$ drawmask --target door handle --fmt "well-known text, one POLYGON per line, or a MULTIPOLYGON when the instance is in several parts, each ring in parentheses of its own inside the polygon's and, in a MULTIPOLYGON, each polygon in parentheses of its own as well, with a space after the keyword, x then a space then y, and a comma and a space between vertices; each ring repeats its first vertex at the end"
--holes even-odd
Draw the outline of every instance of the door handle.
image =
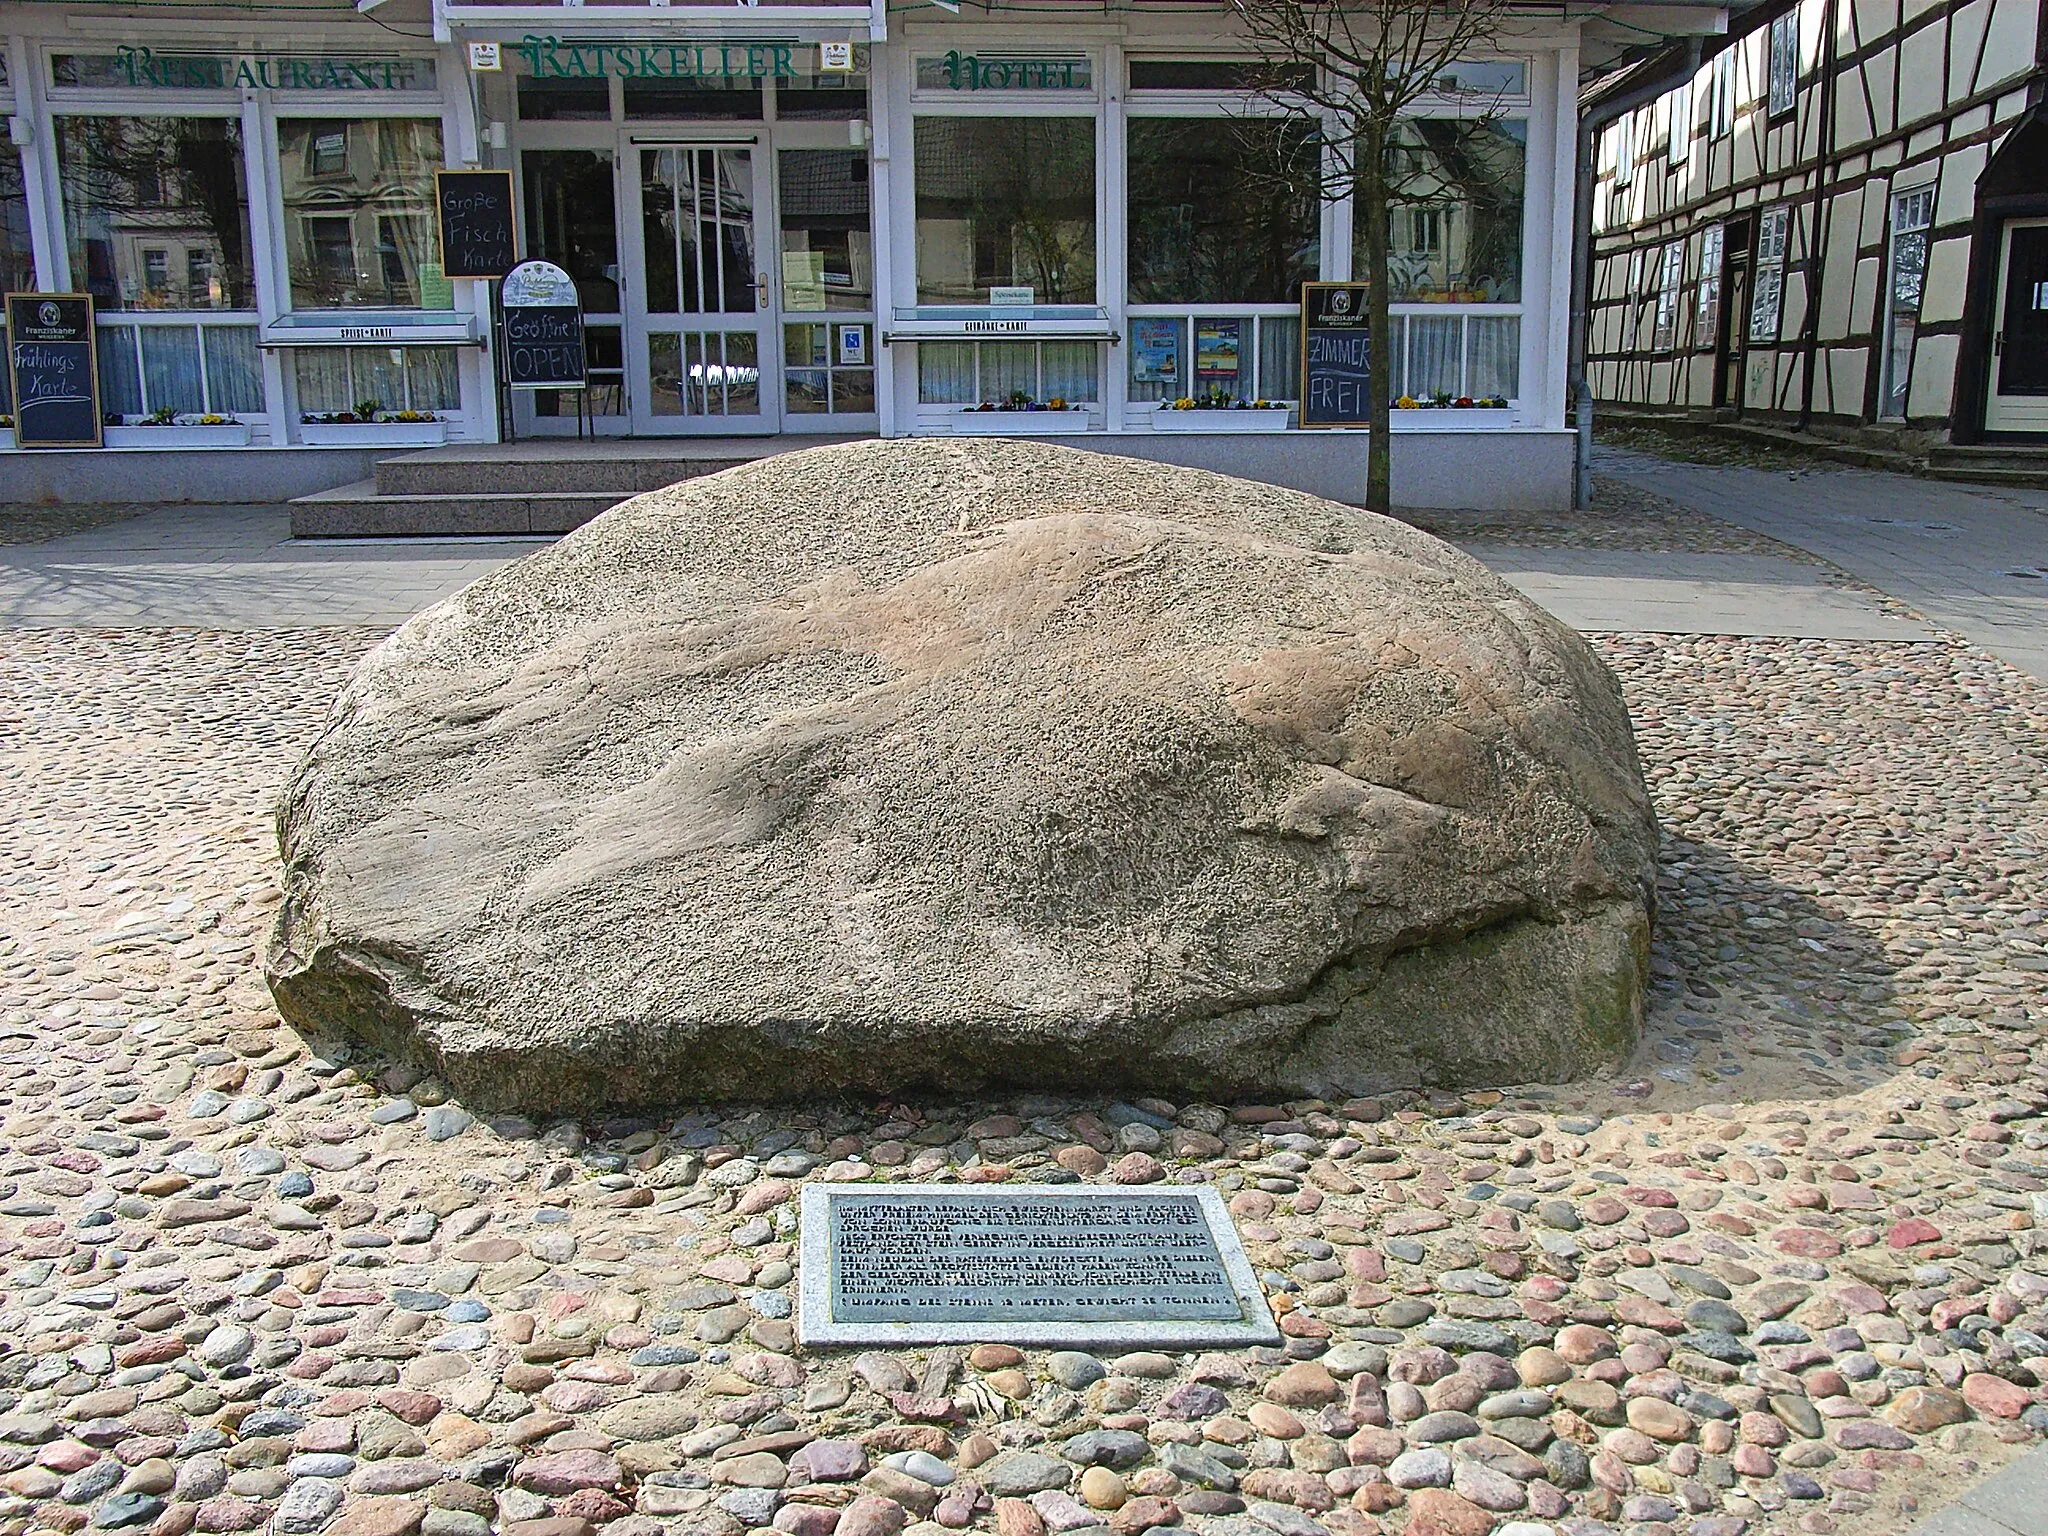
POLYGON ((757 310, 766 310, 769 306, 769 276, 765 273, 759 273, 754 281, 757 293, 757 310))
POLYGON ((2003 334, 2002 330, 1995 331, 1993 341, 1993 352, 1994 356, 1999 355, 2002 349, 2003 334))

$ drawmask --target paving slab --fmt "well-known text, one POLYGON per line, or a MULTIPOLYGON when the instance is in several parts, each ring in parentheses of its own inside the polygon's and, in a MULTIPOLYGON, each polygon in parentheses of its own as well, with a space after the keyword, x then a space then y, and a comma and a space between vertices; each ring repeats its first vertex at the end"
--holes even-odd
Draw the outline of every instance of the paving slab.
POLYGON ((1580 631, 1713 634, 1814 639, 1924 641, 1937 637, 1933 626, 1889 611, 1873 593, 1828 583, 1824 570, 1809 563, 1766 556, 1656 551, 1542 549, 1475 543, 1463 546, 1544 607, 1580 631))
POLYGON ((2033 1451, 1967 1491, 1958 1500, 1915 1526, 1908 1536, 2039 1536, 2048 1529, 2048 1449, 2033 1451))
POLYGON ((1678 464, 1633 451, 1598 449, 1595 469, 1745 528, 1765 533, 1821 557, 2040 680, 2048 680, 2048 494, 1988 489, 1872 471, 1844 469, 1767 470, 1740 466, 1678 464))
POLYGON ((110 628, 191 627, 236 630, 338 625, 390 626, 550 540, 505 538, 386 541, 292 541, 287 509, 277 506, 179 506, 40 543, 0 545, 0 624, 18 628, 110 628))

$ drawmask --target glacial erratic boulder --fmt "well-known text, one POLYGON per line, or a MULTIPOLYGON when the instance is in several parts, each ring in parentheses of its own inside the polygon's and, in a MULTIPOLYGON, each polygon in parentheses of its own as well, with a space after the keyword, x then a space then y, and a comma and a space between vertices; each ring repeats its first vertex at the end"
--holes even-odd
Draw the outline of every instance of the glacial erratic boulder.
POLYGON ((639 497, 414 618, 365 659, 287 787, 278 820, 286 893, 266 962, 286 1019, 419 1061, 478 1104, 548 1110, 1017 1084, 1226 1096, 1561 1079, 1621 1058, 1641 1025, 1657 834, 1617 681, 1581 639, 1460 551, 1399 523, 1266 484, 1023 441, 870 441, 789 453, 639 497))

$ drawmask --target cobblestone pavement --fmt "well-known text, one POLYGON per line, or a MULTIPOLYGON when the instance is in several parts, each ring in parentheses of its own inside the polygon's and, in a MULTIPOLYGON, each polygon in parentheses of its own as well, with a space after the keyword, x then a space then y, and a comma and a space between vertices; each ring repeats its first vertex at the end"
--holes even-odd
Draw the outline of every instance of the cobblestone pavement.
POLYGON ((1595 641, 1627 688, 1666 838, 1650 1029, 1628 1068, 1585 1084, 1256 1107, 1043 1098, 717 1110, 576 1125, 475 1116, 406 1068, 314 1057, 271 1011, 254 963, 275 899, 272 796, 374 630, 0 630, 0 1341, 0 1529, 424 1536, 627 1536, 1136 1535, 1177 1526, 1205 1536, 1674 1536, 1899 1531, 2042 1438, 2048 1406, 2048 1062, 2037 1049, 2048 966, 2048 692, 1966 644, 1613 635, 1595 641), (793 1348, 794 1189, 814 1180, 1211 1182, 1225 1191, 1284 1328, 1285 1349, 1104 1357, 1003 1347, 812 1355, 793 1348))

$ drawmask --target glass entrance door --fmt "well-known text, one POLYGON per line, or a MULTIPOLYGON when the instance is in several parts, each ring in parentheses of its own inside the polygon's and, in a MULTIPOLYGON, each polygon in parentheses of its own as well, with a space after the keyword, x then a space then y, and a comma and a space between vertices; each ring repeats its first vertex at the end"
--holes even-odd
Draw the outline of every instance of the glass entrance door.
POLYGON ((1995 299, 1998 306, 1985 425, 1991 431, 2048 432, 2048 220, 2034 219, 2006 223, 1995 299))
POLYGON ((781 379, 775 295, 759 237, 759 215, 769 207, 768 153, 758 144, 628 136, 626 148, 639 216, 630 232, 639 278, 626 284, 628 362, 642 384, 630 401, 633 430, 645 434, 773 433, 780 426, 779 389, 763 385, 781 379))

